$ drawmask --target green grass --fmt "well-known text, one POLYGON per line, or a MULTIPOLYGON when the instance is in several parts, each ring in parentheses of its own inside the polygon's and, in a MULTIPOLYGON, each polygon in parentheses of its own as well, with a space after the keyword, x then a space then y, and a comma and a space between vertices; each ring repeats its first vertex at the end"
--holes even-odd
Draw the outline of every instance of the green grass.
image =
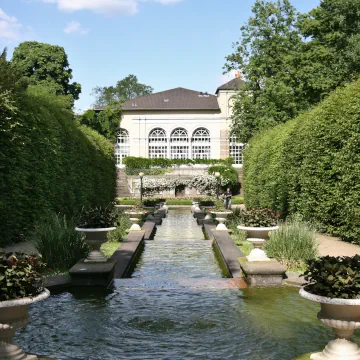
POLYGON ((175 199, 167 199, 166 202, 167 205, 190 205, 190 206, 192 205, 192 201, 190 200, 183 200, 179 199, 181 200, 175 199))
POLYGON ((253 249, 254 249, 253 244, 246 239, 246 232, 236 229, 234 229, 231 235, 231 237, 236 245, 237 245, 242 252, 245 256, 248 256, 253 249))
POLYGON ((233 196, 232 199, 232 203, 233 205, 237 205, 244 204, 244 198, 240 196, 233 196))
POLYGON ((106 257, 110 258, 119 247, 121 243, 119 242, 107 241, 109 242, 104 243, 101 247, 102 252, 103 252, 106 257))
POLYGON ((119 205, 135 205, 137 200, 135 199, 119 198, 118 200, 117 198, 116 204, 119 205))

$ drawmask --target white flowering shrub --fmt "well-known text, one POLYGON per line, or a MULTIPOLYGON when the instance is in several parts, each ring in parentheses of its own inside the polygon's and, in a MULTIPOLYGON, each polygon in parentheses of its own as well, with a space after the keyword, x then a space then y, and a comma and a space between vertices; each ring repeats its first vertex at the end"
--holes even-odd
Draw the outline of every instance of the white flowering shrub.
POLYGON ((198 176, 194 176, 191 180, 181 179, 182 178, 169 179, 163 178, 159 179, 143 178, 143 194, 148 196, 155 195, 159 193, 164 191, 168 191, 174 189, 178 186, 184 186, 190 188, 196 188, 201 194, 212 195, 216 194, 217 181, 214 175, 200 175, 198 176))

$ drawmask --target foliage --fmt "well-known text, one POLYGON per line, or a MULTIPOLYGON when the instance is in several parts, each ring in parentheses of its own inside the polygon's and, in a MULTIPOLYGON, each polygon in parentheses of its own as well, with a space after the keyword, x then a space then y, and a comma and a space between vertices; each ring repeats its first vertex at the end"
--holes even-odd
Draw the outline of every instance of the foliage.
POLYGON ((214 206, 215 204, 215 200, 211 198, 207 198, 209 199, 202 199, 199 201, 199 205, 200 207, 209 206, 214 206))
MULTIPOLYGON (((66 97, 49 93, 46 88, 31 85, 25 92, 20 86, 21 80, 14 80, 9 81, 11 105, 17 108, 13 111, 0 111, 0 167, 1 171, 0 184, 0 246, 21 239, 32 230, 35 222, 40 222, 49 211, 60 213, 72 214, 78 211, 84 206, 90 206, 96 204, 104 205, 113 199, 115 194, 116 171, 112 144, 94 131, 84 126, 78 126, 73 120, 73 113, 66 108, 68 103, 66 97)), ((0 73, 3 78, 12 79, 12 65, 1 59, 0 64, 0 73)), ((1 87, 2 91, 8 89, 1 87)))
POLYGON ((253 8, 253 15, 241 29, 242 33, 240 41, 234 44, 234 53, 228 56, 225 70, 240 70, 246 81, 234 100, 232 130, 242 142, 247 142, 256 133, 292 119, 319 102, 331 93, 334 89, 358 78, 360 70, 360 0, 321 0, 320 5, 306 14, 299 14, 288 0, 257 0, 253 8))
POLYGON ((122 242, 125 238, 127 233, 126 231, 130 228, 132 224, 128 215, 122 212, 120 212, 117 216, 117 226, 116 230, 108 232, 107 237, 109 241, 114 242, 122 242))
POLYGON ((136 203, 136 199, 135 199, 120 198, 116 200, 116 204, 119 205, 135 205, 136 203))
POLYGON ((244 204, 244 198, 240 196, 233 196, 232 199, 232 205, 239 205, 244 204))
POLYGON ((116 139, 119 129, 121 117, 122 112, 120 104, 112 103, 103 110, 99 112, 95 112, 94 110, 88 110, 83 114, 77 116, 77 120, 80 124, 85 125, 95 130, 106 138, 110 141, 114 143, 116 139))
POLYGON ((72 77, 72 70, 69 66, 68 58, 63 47, 36 42, 24 42, 15 48, 12 59, 13 63, 25 77, 29 78, 30 85, 38 85, 57 95, 64 95, 71 98, 70 103, 73 104, 73 101, 78 99, 81 92, 81 85, 75 82, 70 84, 72 77))
POLYGON ((360 80, 342 89, 338 89, 317 107, 311 111, 302 115, 286 124, 260 134, 251 141, 245 152, 244 173, 244 189, 247 208, 258 207, 267 207, 281 212, 282 216, 298 213, 307 221, 312 221, 322 231, 357 243, 360 238, 360 169, 358 165, 360 161, 359 137, 360 133, 360 80))
MULTIPOLYGON (((109 258, 112 256, 122 243, 115 241, 108 241, 104 243, 103 243, 101 247, 101 250, 106 257, 109 258)), ((114 232, 113 230, 111 233, 114 232)))
POLYGON ((167 199, 166 202, 167 205, 192 205, 192 201, 191 200, 181 199, 167 199))
POLYGON ((307 268, 303 275, 305 280, 310 283, 305 286, 305 290, 313 294, 330 298, 353 299, 360 299, 360 255, 356 255, 353 257, 336 257, 326 256, 310 260, 307 261, 307 268))
POLYGON ((93 89, 93 94, 96 98, 94 106, 97 107, 107 106, 115 102, 123 101, 129 99, 133 99, 137 97, 147 95, 153 93, 153 88, 147 85, 139 83, 137 77, 134 75, 129 75, 123 79, 118 81, 115 86, 103 87, 97 87, 93 89))
POLYGON ((275 258, 289 269, 295 270, 304 269, 306 261, 315 258, 317 255, 317 246, 315 238, 315 232, 314 228, 311 224, 300 221, 299 217, 294 217, 281 224, 278 230, 271 232, 270 237, 270 241, 266 242, 265 247, 268 257, 275 258))
POLYGON ((233 160, 230 158, 224 160, 214 159, 179 159, 157 158, 151 158, 133 157, 129 156, 131 157, 127 157, 123 160, 123 164, 126 165, 126 173, 129 175, 138 175, 141 170, 147 175, 159 175, 164 173, 163 169, 168 169, 172 167, 176 167, 182 165, 194 165, 201 164, 208 165, 221 164, 225 166, 231 166, 233 160))
POLYGON ((68 218, 67 216, 54 213, 48 213, 41 222, 37 224, 31 236, 32 240, 46 263, 49 269, 69 269, 74 265, 82 258, 87 257, 89 250, 88 246, 84 239, 84 235, 82 233, 75 231, 76 221, 74 218, 68 218))
POLYGON ((224 202, 220 199, 216 201, 215 206, 212 210, 214 212, 226 212, 230 210, 225 209, 225 208, 223 203, 224 202))
POLYGON ((242 221, 242 225, 249 227, 272 227, 278 225, 278 214, 277 214, 270 210, 265 208, 266 209, 247 209, 249 210, 242 209, 240 212, 240 216, 242 221))
POLYGON ((228 71, 235 69, 240 71, 247 80, 235 98, 233 109, 233 117, 232 130, 242 142, 247 142, 252 135, 261 129, 271 127, 277 124, 285 122, 299 113, 307 105, 299 97, 299 90, 295 75, 296 61, 302 43, 300 35, 296 26, 298 13, 288 0, 267 1, 261 0, 256 0, 252 10, 254 14, 241 29, 242 34, 240 41, 234 44, 234 53, 226 58, 227 62, 224 68, 228 71))
POLYGON ((164 200, 165 199, 155 198, 147 198, 143 199, 143 205, 147 207, 154 207, 162 201, 160 200, 164 200))
POLYGON ((27 255, 19 253, 6 253, 0 252, 0 301, 12 300, 31 296, 35 296, 39 294, 43 291, 41 272, 45 265, 39 257, 27 255))
POLYGON ((113 204, 109 204, 108 206, 104 207, 99 206, 86 208, 82 209, 78 222, 78 227, 87 229, 94 228, 106 228, 113 227, 117 226, 117 215, 114 209, 113 204))
POLYGON ((221 176, 220 177, 221 181, 221 186, 226 187, 230 187, 238 184, 239 182, 237 170, 232 166, 216 165, 209 167, 208 172, 211 175, 215 175, 216 172, 219 172, 221 176))

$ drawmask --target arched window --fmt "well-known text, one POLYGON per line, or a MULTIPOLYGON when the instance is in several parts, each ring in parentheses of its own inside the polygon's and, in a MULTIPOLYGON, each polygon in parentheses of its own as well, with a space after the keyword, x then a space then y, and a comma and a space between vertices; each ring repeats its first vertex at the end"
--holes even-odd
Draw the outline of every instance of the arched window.
POLYGON ((188 141, 189 143, 188 132, 183 128, 177 128, 171 133, 170 140, 171 144, 170 153, 172 159, 185 159, 189 158, 189 148, 188 141))
POLYGON ((150 132, 149 137, 149 158, 166 158, 168 153, 168 149, 166 131, 160 128, 155 128, 150 132))
POLYGON ((116 162, 118 166, 122 166, 123 159, 128 156, 130 155, 130 145, 129 132, 126 130, 121 128, 118 133, 117 140, 115 147, 115 150, 116 162))
POLYGON ((210 135, 209 131, 205 128, 198 128, 193 132, 192 141, 192 158, 195 159, 210 159, 211 155, 210 139, 210 135))
POLYGON ((229 152, 230 157, 234 159, 233 165, 242 165, 243 163, 243 154, 244 146, 245 146, 243 143, 239 142, 235 136, 231 136, 233 137, 230 137, 229 152))

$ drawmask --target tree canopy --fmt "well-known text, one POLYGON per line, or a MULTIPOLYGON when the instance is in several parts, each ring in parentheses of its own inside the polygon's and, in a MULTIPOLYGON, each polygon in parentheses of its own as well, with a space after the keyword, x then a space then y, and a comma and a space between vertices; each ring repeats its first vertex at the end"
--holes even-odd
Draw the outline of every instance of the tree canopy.
POLYGON ((93 90, 93 94, 96 99, 93 106, 98 107, 107 106, 115 102, 115 103, 135 98, 135 97, 147 95, 153 93, 153 88, 147 85, 139 83, 137 77, 131 74, 123 79, 118 81, 115 86, 103 87, 95 87, 93 90))
POLYGON ((73 78, 67 55, 63 47, 37 42, 23 42, 14 50, 12 62, 21 73, 25 77, 29 78, 29 85, 40 85, 47 88, 51 92, 57 95, 65 95, 71 98, 71 103, 78 99, 81 92, 81 85, 75 82, 71 83, 69 81, 73 78))
POLYGON ((233 112, 232 130, 242 141, 246 142, 259 131, 287 121, 317 103, 337 87, 357 78, 360 72, 360 0, 323 0, 319 6, 306 14, 299 14, 288 0, 256 0, 252 10, 253 14, 245 25, 241 27, 241 39, 234 44, 234 53, 226 57, 225 71, 240 70, 246 82, 235 98, 233 112))

